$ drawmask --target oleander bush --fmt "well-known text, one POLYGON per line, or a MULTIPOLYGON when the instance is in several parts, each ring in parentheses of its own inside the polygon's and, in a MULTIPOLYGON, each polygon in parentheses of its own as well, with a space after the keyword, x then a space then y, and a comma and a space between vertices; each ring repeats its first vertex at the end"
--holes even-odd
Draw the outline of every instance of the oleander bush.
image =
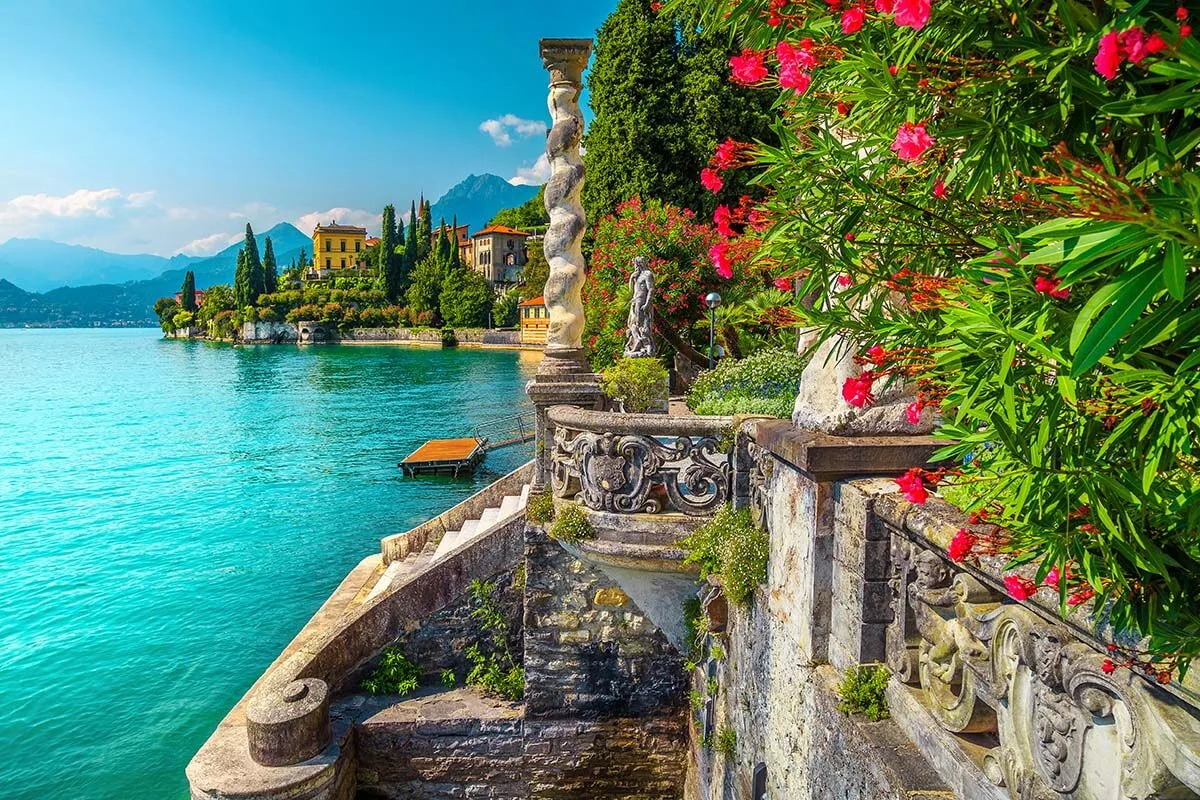
POLYGON ((723 240, 711 255, 718 270, 733 276, 767 269, 794 288, 796 317, 862 368, 842 389, 848 404, 867 407, 882 382, 902 377, 917 389, 909 419, 936 407, 952 468, 931 473, 915 467, 900 484, 915 503, 941 482, 965 487, 972 519, 1002 526, 987 537, 966 528, 950 554, 960 561, 997 551, 1011 556, 1010 595, 1025 601, 1042 591, 1065 612, 1081 605, 1135 646, 1130 659, 1166 681, 1200 652, 1200 177, 1197 172, 1200 54, 1188 8, 1164 1, 862 0, 669 0, 662 9, 707 32, 728 34, 746 48, 730 62, 731 80, 777 94, 779 146, 725 141, 699 179, 712 189, 729 170, 750 169, 767 197, 751 209, 717 208, 723 240))
POLYGON ((773 348, 760 351, 744 358, 723 360, 712 369, 700 374, 687 394, 686 399, 689 408, 701 415, 768 415, 780 418, 790 418, 799 388, 800 378, 806 362, 794 352, 773 348))

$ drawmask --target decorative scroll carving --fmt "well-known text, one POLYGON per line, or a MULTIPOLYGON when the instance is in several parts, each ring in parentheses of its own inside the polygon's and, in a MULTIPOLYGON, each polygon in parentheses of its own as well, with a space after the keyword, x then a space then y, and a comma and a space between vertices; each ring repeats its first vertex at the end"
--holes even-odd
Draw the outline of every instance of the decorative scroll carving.
POLYGON ((1085 642, 1061 622, 1008 599, 987 577, 965 572, 933 550, 895 530, 891 542, 894 619, 887 632, 888 663, 903 681, 918 681, 926 704, 939 724, 953 733, 991 733, 1001 743, 984 757, 983 774, 1018 800, 1061 798, 1081 800, 1200 797, 1200 710, 1169 697, 1154 685, 1122 669, 1108 675, 1103 670, 1105 654, 1085 642))
POLYGON ((748 496, 751 518, 755 525, 763 530, 767 529, 769 518, 769 486, 774 467, 774 462, 770 452, 751 441, 746 447, 750 463, 748 474, 748 496))
POLYGON ((721 421, 705 420, 703 428, 660 415, 621 415, 557 407, 550 412, 555 428, 551 468, 552 490, 557 497, 575 500, 594 510, 621 513, 656 513, 676 511, 695 516, 711 515, 732 497, 730 448, 719 435, 721 421))

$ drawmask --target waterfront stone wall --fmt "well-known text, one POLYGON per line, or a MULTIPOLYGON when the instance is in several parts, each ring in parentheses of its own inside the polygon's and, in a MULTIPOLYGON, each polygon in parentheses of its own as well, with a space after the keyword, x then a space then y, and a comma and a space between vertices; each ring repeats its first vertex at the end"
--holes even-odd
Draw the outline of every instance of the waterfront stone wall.
POLYGON ((296 325, 284 322, 247 322, 242 325, 240 333, 240 340, 245 343, 264 344, 296 343, 299 335, 296 325))

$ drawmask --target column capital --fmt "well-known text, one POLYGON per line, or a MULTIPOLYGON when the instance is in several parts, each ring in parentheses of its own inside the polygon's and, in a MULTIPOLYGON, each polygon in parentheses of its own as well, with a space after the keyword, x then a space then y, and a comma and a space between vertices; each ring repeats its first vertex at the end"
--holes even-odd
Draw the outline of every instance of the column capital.
POLYGON ((545 67, 550 73, 552 83, 570 83, 578 86, 582 84, 582 73, 587 64, 592 48, 592 39, 541 39, 539 43, 541 56, 545 67))

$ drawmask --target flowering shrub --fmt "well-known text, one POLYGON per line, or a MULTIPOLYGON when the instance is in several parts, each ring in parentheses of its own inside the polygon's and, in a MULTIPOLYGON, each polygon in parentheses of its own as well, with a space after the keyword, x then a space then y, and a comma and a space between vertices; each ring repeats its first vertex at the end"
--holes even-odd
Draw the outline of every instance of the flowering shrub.
MULTIPOLYGON (((723 273, 767 268, 809 301, 795 311, 826 337, 843 336, 867 370, 842 389, 849 404, 868 406, 878 381, 903 376, 919 390, 909 418, 939 408, 952 471, 934 474, 918 470, 902 478, 905 493, 919 503, 938 482, 965 489, 956 495, 999 526, 993 546, 1037 576, 1010 581, 1009 594, 1023 600, 1040 591, 1056 592, 1063 612, 1077 596, 1122 631, 1142 635, 1158 667, 1182 668, 1200 652, 1200 301, 1200 177, 1197 172, 1200 47, 1192 37, 1189 9, 1162 0, 1097 2, 970 0, 673 0, 666 10, 693 10, 708 30, 733 32, 747 49, 731 62, 731 80, 779 93, 779 146, 748 149, 724 166, 719 152, 702 180, 708 186, 751 159, 770 196, 724 233, 726 245, 753 236, 755 250, 743 260, 719 251, 723 273), (1044 584, 1054 570, 1071 579, 1044 584)), ((969 557, 964 539, 954 554, 969 557)))
POLYGON ((767 535, 751 522, 749 509, 735 511, 731 505, 726 505, 710 520, 683 539, 680 545, 686 554, 685 562, 699 565, 701 577, 719 576, 726 596, 737 605, 747 607, 753 602, 755 588, 766 580, 769 560, 769 541, 767 535))
POLYGON ((790 419, 799 388, 800 378, 806 362, 794 352, 767 348, 743 359, 722 361, 712 370, 702 373, 693 384, 686 397, 688 407, 698 414, 714 415, 763 414, 790 419))
POLYGON ((657 358, 623 358, 602 373, 600 379, 602 389, 607 397, 620 402, 623 412, 640 413, 666 407, 668 399, 668 371, 657 358))

